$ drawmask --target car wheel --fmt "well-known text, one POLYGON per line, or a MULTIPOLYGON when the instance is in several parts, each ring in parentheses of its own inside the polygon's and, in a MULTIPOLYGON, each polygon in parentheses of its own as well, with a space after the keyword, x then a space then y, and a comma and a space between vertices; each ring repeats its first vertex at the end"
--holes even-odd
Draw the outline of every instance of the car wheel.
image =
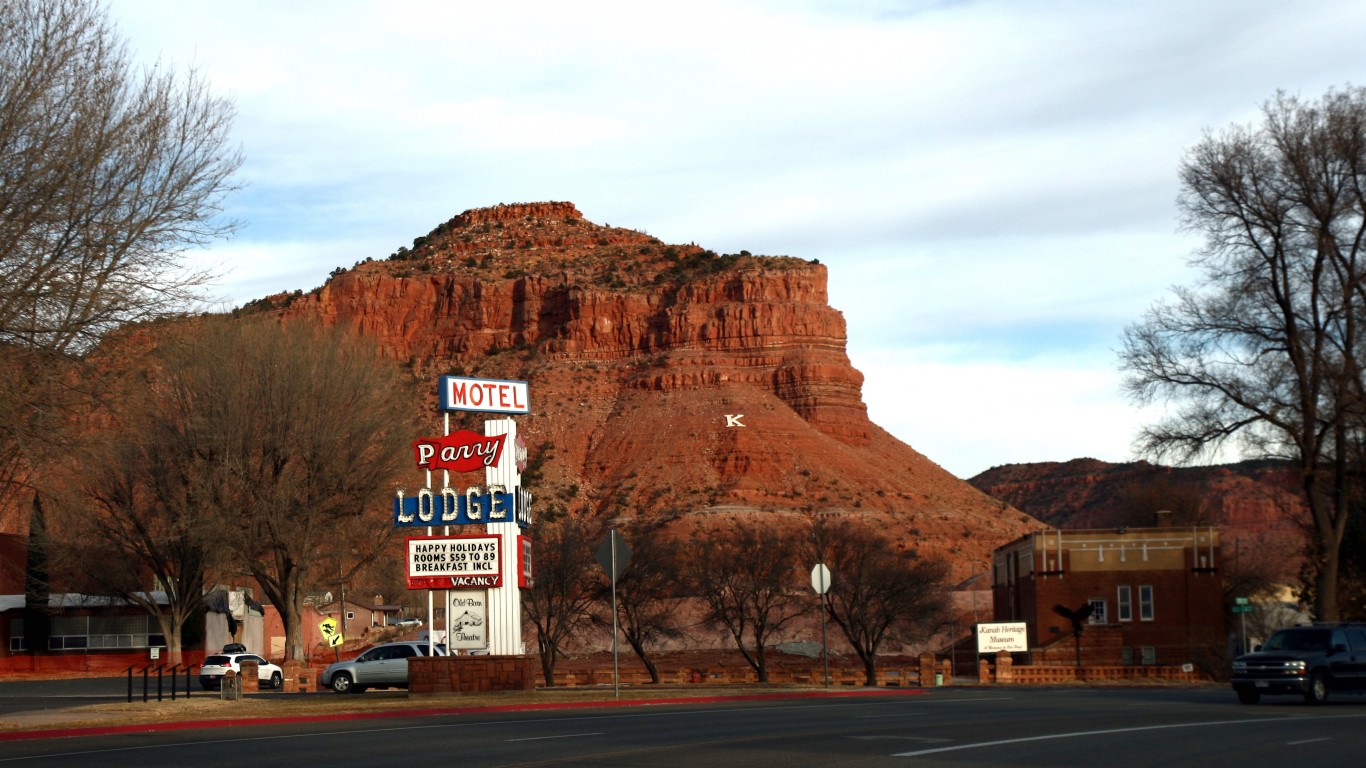
POLYGON ((281 672, 273 672, 270 679, 270 687, 277 690, 283 687, 283 678, 281 672))
POLYGON ((344 672, 338 672, 333 678, 331 682, 331 686, 335 692, 344 694, 353 692, 353 681, 349 674, 344 672))
POLYGON ((1329 692, 1328 687, 1328 681, 1323 672, 1313 672, 1310 678, 1309 685, 1305 695, 1306 702, 1311 705, 1318 705, 1327 701, 1329 692))
POLYGON ((1245 688, 1237 690, 1237 695, 1239 700, 1242 704, 1251 705, 1258 703, 1261 695, 1258 690, 1245 688))

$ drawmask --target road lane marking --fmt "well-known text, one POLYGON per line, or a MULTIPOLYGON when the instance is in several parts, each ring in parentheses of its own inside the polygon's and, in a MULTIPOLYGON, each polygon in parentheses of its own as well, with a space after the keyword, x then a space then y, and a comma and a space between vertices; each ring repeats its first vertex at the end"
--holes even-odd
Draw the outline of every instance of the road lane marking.
POLYGON ((574 738, 603 735, 603 732, 592 732, 590 733, 570 734, 536 737, 530 737, 507 739, 503 740, 506 742, 519 742, 574 738))
MULTIPOLYGON (((985 701, 1006 701, 1013 700, 1015 697, 980 697, 977 698, 950 700, 917 701, 911 702, 898 702, 898 705, 913 706, 917 707, 927 704, 958 703, 971 703, 985 701)), ((881 718, 904 717, 908 716, 904 712, 890 714, 870 715, 859 716, 863 719, 876 719, 881 718)))
POLYGON ((952 739, 928 737, 923 737, 900 735, 867 735, 863 736, 855 736, 847 737, 853 740, 871 741, 876 740, 896 740, 911 741, 929 744, 936 743, 946 743, 952 741, 952 739))
MULTIPOLYGON (((910 752, 893 754, 892 757, 915 757, 940 753, 1023 743, 1126 733, 1198 727, 1251 724, 1265 725, 1268 721, 1262 717, 1255 719, 1199 722, 1195 723, 1181 723, 1075 732, 1034 736, 958 745, 910 752)), ((1285 718, 1284 722, 1308 720, 1307 716, 1285 718)), ((1366 717, 1365 715, 1346 717, 1366 717)))
POLYGON ((1330 739, 1326 737, 1318 738, 1295 741, 1287 742, 1287 745, 1299 745, 1325 741, 1329 741, 1330 739))

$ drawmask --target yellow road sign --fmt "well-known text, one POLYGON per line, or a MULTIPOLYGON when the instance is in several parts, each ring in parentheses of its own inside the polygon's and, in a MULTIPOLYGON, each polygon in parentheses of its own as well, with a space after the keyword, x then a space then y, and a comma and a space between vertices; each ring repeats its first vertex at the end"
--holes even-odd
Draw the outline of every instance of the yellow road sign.
POLYGON ((344 639, 342 635, 338 630, 338 624, 335 618, 329 617, 322 620, 319 625, 320 630, 329 647, 337 647, 341 645, 344 639))

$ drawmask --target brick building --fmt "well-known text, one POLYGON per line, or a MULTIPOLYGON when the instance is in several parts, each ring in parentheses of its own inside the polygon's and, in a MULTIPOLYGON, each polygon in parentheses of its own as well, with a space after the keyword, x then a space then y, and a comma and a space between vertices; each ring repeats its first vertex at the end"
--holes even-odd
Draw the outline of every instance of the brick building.
POLYGON ((1082 663, 1095 665, 1174 664, 1197 662, 1217 656, 1226 644, 1218 530, 1211 527, 1095 530, 1047 530, 1028 534, 994 551, 992 578, 995 620, 1026 622, 1031 660, 1035 663, 1073 663, 1076 654, 1071 621, 1054 609, 1058 605, 1075 611, 1089 605, 1092 613, 1085 619, 1081 648, 1082 663))

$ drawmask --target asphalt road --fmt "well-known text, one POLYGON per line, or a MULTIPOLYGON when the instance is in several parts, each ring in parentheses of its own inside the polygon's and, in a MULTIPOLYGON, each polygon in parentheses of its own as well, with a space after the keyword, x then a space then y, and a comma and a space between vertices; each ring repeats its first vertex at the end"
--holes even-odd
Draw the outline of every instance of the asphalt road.
MULTIPOLYGON (((0 682, 0 716, 20 712, 71 707, 128 700, 128 679, 124 677, 56 679, 41 679, 0 682)), ((135 675, 133 694, 140 701, 143 690, 142 675, 135 675)), ((149 698, 155 699, 157 694, 157 678, 152 674, 148 679, 149 698)), ((170 698, 172 684, 169 675, 162 678, 162 696, 170 698)), ((177 696, 184 696, 185 680, 183 673, 176 681, 177 696)), ((192 695, 202 694, 196 677, 191 677, 192 695)))
POLYGON ((1104 689, 942 688, 925 693, 859 698, 823 698, 504 713, 485 712, 390 719, 344 720, 77 737, 0 743, 0 766, 310 766, 410 766, 430 763, 460 767, 533 765, 754 767, 847 766, 1250 766, 1260 765, 1357 766, 1366 754, 1366 698, 1338 696, 1326 706, 1311 707, 1294 698, 1280 698, 1255 706, 1239 705, 1231 691, 1222 689, 1104 689))

